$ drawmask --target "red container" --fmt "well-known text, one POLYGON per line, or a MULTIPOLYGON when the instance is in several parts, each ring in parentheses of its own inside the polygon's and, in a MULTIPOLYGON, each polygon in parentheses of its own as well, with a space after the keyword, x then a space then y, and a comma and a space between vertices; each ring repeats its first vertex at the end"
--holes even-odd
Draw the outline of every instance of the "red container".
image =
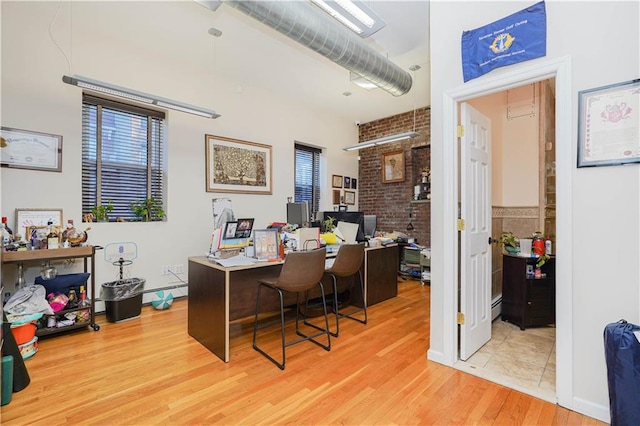
POLYGON ((544 240, 540 237, 534 237, 533 242, 533 253, 537 255, 543 255, 545 252, 545 245, 544 240))
POLYGON ((30 341, 34 338, 36 330, 36 324, 32 322, 19 325, 12 325, 11 328, 12 333, 14 336, 17 345, 21 345, 26 343, 30 341))

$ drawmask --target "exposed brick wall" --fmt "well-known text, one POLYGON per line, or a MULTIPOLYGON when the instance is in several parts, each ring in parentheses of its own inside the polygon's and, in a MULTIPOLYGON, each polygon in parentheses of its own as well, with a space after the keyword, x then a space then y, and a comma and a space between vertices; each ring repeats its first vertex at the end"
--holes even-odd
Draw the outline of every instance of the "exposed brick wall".
MULTIPOLYGON (((415 109, 415 130, 420 135, 411 139, 360 150, 358 191, 359 209, 367 214, 375 214, 377 218, 377 229, 381 231, 399 231, 404 232, 417 239, 420 244, 430 245, 430 203, 411 203, 415 185, 422 167, 430 167, 430 148, 412 150, 412 148, 430 145, 430 107, 415 109), (382 153, 404 150, 405 166, 405 182, 389 183, 382 183, 382 153), (411 221, 414 231, 407 231, 406 228, 411 221), (412 218, 408 217, 412 205, 412 218)), ((414 111, 359 125, 359 142, 414 130, 414 111)))

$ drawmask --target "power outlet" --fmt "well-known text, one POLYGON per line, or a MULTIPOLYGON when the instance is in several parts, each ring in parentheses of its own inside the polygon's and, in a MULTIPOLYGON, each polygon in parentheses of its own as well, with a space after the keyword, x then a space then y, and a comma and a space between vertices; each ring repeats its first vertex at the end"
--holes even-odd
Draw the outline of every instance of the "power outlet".
POLYGON ((169 265, 163 265, 162 268, 162 275, 165 276, 170 274, 170 269, 171 269, 169 265))
POLYGON ((175 264, 174 272, 177 274, 183 274, 184 272, 184 264, 177 264, 176 266, 175 264))

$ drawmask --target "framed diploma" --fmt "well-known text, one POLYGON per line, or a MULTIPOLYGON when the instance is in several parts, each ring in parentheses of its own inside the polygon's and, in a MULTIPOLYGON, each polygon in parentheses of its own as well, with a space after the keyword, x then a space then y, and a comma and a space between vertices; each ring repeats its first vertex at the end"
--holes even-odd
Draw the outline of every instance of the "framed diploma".
POLYGON ((0 164, 5 167, 39 170, 61 172, 62 168, 62 136, 2 127, 0 129, 0 164))
POLYGON ((577 167, 621 165, 631 163, 640 163, 640 79, 629 81, 582 91, 579 92, 578 143, 578 156, 577 167))

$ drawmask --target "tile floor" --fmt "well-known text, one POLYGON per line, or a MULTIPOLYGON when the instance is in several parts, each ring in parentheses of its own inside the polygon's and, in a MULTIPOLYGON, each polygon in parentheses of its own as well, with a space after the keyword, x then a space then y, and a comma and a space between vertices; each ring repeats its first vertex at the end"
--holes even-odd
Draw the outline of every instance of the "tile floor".
POLYGON ((460 361, 456 364, 456 368, 542 399, 554 403, 556 402, 555 382, 556 364, 555 327, 539 327, 520 330, 518 326, 502 321, 499 316, 492 324, 492 339, 465 362, 460 361))

